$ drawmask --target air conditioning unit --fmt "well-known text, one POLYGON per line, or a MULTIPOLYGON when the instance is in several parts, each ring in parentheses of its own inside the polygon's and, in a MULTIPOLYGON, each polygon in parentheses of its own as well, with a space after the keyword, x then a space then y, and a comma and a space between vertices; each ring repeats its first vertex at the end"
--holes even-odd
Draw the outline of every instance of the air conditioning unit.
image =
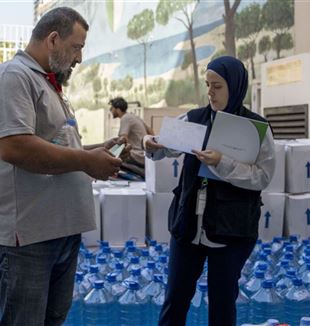
POLYGON ((273 130, 275 139, 286 139, 309 138, 309 116, 310 94, 310 53, 305 53, 265 63, 261 67, 262 71, 261 88, 261 113, 269 122, 273 130))

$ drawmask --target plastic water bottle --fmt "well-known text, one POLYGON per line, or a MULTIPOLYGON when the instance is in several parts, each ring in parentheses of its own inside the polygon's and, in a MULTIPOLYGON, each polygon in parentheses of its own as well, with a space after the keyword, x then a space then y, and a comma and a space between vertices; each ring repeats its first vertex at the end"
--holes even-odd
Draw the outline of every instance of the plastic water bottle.
POLYGON ((85 275, 82 283, 85 288, 87 291, 88 294, 92 289, 96 280, 100 280, 101 278, 99 274, 99 266, 97 265, 91 265, 88 273, 86 274, 85 275))
POLYGON ((307 270, 307 265, 310 265, 310 256, 304 256, 301 260, 300 269, 299 267, 298 274, 301 275, 307 270))
POLYGON ((258 291, 261 287, 261 285, 264 280, 264 272, 260 270, 257 270, 252 278, 246 283, 245 284, 243 288, 244 292, 249 296, 251 296, 258 291))
POLYGON ((135 269, 140 268, 140 262, 139 257, 135 256, 133 257, 131 257, 130 260, 129 264, 127 266, 126 271, 127 275, 130 275, 132 270, 135 269))
POLYGON ((123 263, 119 262, 120 263, 116 263, 115 266, 114 273, 116 274, 116 278, 117 282, 122 282, 125 278, 125 274, 124 267, 123 263))
POLYGON ((90 267, 90 265, 94 264, 95 260, 95 257, 93 253, 86 251, 84 257, 83 262, 79 265, 78 269, 84 272, 86 270, 88 271, 90 267))
POLYGON ((156 256, 156 252, 155 248, 157 244, 157 241, 155 240, 150 240, 149 245, 149 254, 152 260, 154 256, 155 254, 156 256))
POLYGON ((147 266, 147 267, 142 269, 141 271, 141 275, 145 280, 147 282, 151 282, 153 279, 154 273, 156 273, 155 268, 155 262, 153 261, 148 261, 147 266))
POLYGON ((83 326, 83 307, 84 293, 80 292, 81 288, 80 286, 81 282, 83 279, 83 275, 81 272, 77 272, 75 277, 75 281, 73 294, 72 303, 70 310, 65 321, 64 326, 83 326))
POLYGON ((120 325, 125 326, 136 326, 140 325, 151 326, 151 318, 152 314, 151 311, 151 307, 147 297, 141 297, 139 290, 140 288, 138 282, 128 282, 128 290, 121 296, 119 300, 120 308, 120 325))
POLYGON ((207 283, 202 282, 198 282, 197 288, 194 296, 191 302, 191 304, 187 319, 187 324, 185 325, 192 326, 204 326, 208 325, 208 288, 207 283))
POLYGON ((162 288, 163 278, 164 277, 160 274, 154 274, 154 276, 153 281, 152 281, 143 288, 143 292, 145 295, 150 297, 150 299, 153 297, 158 295, 162 288))
POLYGON ((310 326, 310 317, 302 317, 300 321, 300 325, 298 326, 310 326))
POLYGON ((293 286, 289 288, 285 296, 284 300, 285 316, 285 320, 292 325, 297 325, 301 317, 309 313, 310 305, 310 294, 308 290, 304 287, 301 279, 297 278, 292 280, 293 286))
POLYGON ((151 299, 152 318, 152 321, 151 326, 156 325, 158 324, 159 316, 161 309, 165 299, 165 293, 166 285, 163 283, 161 283, 161 287, 160 292, 151 299))
POLYGON ((148 249, 142 249, 141 251, 140 264, 142 268, 146 267, 148 262, 150 259, 150 255, 148 249))
POLYGON ((285 276, 286 274, 287 269, 290 267, 289 262, 290 261, 286 259, 282 259, 277 263, 275 268, 274 271, 274 278, 275 282, 278 282, 281 278, 285 276))
POLYGON ((94 289, 85 297, 84 302, 85 311, 84 314, 84 325, 87 326, 99 326, 97 325, 114 326, 118 324, 117 316, 117 303, 109 293, 104 287, 104 281, 100 280, 94 281, 94 289))
POLYGON ((309 292, 310 290, 310 264, 307 264, 306 266, 306 270, 302 273, 301 277, 303 282, 305 286, 308 290, 309 292))
POLYGON ((280 257, 282 251, 283 245, 283 238, 281 237, 274 237, 271 246, 271 248, 273 256, 277 259, 280 257))
POLYGON ((286 270, 286 275, 282 278, 276 283, 276 290, 279 295, 283 297, 284 297, 288 289, 291 287, 293 278, 296 278, 296 271, 294 268, 290 268, 286 270))
POLYGON ((248 296, 241 290, 239 290, 239 294, 237 300, 236 299, 237 318, 237 325, 241 325, 243 323, 247 322, 249 319, 249 306, 250 300, 248 296))
POLYGON ((135 257, 139 257, 138 256, 137 248, 134 246, 128 246, 124 252, 124 259, 123 261, 125 269, 127 269, 127 267, 130 263, 131 262, 131 258, 135 257))
POLYGON ((100 257, 97 257, 97 263, 100 277, 103 279, 104 279, 107 274, 111 271, 109 265, 107 264, 106 257, 102 256, 98 256, 100 257))
POLYGON ((76 133, 75 127, 76 129, 76 120, 73 118, 68 118, 63 125, 58 131, 56 135, 51 141, 52 143, 63 146, 72 146, 74 138, 74 134, 76 133))
POLYGON ((164 269, 167 265, 168 259, 166 255, 160 255, 158 256, 158 260, 155 264, 156 267, 159 272, 162 273, 164 272, 164 269))
POLYGON ((112 296, 116 298, 120 297, 126 290, 126 287, 121 283, 116 280, 117 273, 110 273, 106 275, 106 278, 105 287, 109 293, 111 293, 112 296))
POLYGON ((262 281, 262 288, 255 293, 251 298, 250 307, 250 316, 251 316, 250 320, 258 323, 262 323, 269 318, 279 318, 283 313, 282 304, 282 300, 280 296, 276 293, 274 288, 273 281, 269 280, 262 281))

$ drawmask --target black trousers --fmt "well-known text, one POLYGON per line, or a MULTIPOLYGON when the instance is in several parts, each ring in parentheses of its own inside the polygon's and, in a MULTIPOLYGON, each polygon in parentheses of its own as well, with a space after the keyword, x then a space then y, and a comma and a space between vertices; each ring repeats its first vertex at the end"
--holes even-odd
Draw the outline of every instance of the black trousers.
POLYGON ((186 323, 186 316, 189 309, 191 300, 196 291, 196 283, 202 272, 205 260, 208 256, 208 285, 209 307, 209 326, 236 326, 236 311, 235 302, 238 296, 239 290, 238 282, 244 264, 253 249, 255 243, 240 243, 227 246, 223 248, 212 248, 201 245, 185 244, 180 244, 172 237, 170 243, 170 253, 168 283, 165 300, 161 311, 158 326, 184 326, 186 323))

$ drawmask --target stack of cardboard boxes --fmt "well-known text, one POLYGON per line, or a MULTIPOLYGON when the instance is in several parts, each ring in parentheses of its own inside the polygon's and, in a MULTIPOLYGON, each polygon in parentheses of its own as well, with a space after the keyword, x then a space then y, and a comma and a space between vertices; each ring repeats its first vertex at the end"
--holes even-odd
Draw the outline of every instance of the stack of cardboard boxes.
POLYGON ((279 140, 275 141, 276 151, 276 168, 274 176, 269 186, 262 193, 262 198, 263 204, 261 217, 259 225, 259 236, 262 240, 269 241, 276 236, 300 235, 303 239, 310 236, 310 140, 283 141, 279 140))
POLYGON ((147 205, 147 236, 160 242, 169 242, 170 236, 168 229, 168 212, 173 196, 172 191, 178 184, 183 164, 183 155, 176 158, 167 158, 157 161, 153 161, 150 159, 146 158, 146 183, 147 205))

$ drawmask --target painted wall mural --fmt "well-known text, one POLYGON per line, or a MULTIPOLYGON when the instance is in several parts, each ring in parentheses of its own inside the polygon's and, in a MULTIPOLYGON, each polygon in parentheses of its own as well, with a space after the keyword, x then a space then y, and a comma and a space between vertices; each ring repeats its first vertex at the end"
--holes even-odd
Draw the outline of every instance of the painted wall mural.
MULTIPOLYGON (((108 102, 111 97, 121 95, 129 101, 139 101, 144 107, 163 107, 167 106, 193 108, 207 103, 207 98, 204 77, 206 64, 214 57, 225 54, 237 56, 244 62, 249 71, 250 83, 255 79, 259 79, 260 63, 293 54, 293 41, 292 30, 294 23, 294 0, 216 0, 212 1, 184 0, 160 0, 133 2, 124 0, 85 1, 67 3, 82 14, 91 25, 84 54, 84 62, 75 70, 67 91, 74 106, 78 109, 96 110, 108 107, 108 102)), ((251 99, 248 93, 247 102, 251 99)))

